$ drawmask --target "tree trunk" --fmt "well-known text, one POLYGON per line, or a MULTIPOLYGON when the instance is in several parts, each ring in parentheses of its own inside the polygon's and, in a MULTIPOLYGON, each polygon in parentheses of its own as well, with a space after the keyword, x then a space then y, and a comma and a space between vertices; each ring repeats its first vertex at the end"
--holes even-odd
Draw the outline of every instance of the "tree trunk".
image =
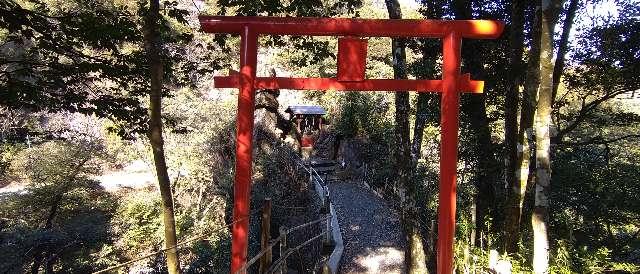
POLYGON ((553 82, 552 101, 552 105, 555 101, 560 81, 563 72, 565 61, 565 56, 568 50, 568 42, 569 36, 578 6, 578 0, 571 0, 571 1, 567 10, 566 17, 562 29, 562 33, 561 38, 559 42, 559 47, 555 63, 553 70, 553 82))
MULTIPOLYGON (((430 116, 430 109, 439 109, 438 105, 440 100, 438 94, 422 92, 417 95, 416 114, 414 125, 414 134, 412 140, 411 150, 412 160, 412 169, 416 169, 417 162, 420 158, 425 126, 432 121, 428 121, 430 116)), ((422 53, 422 59, 421 61, 426 68, 426 72, 421 77, 425 79, 431 79, 435 77, 436 64, 440 55, 441 49, 441 45, 431 40, 424 39, 423 44, 421 49, 422 53)), ((442 3, 436 3, 436 0, 429 3, 423 3, 426 7, 426 12, 425 19, 438 19, 442 18, 442 3)), ((433 122, 438 122, 435 118, 433 122)))
POLYGON ((519 189, 517 207, 519 215, 518 217, 521 228, 522 228, 523 205, 525 200, 525 195, 527 192, 530 179, 530 168, 531 152, 530 148, 533 141, 533 120, 537 101, 536 94, 539 82, 540 42, 540 28, 541 16, 540 9, 536 9, 530 38, 531 42, 530 52, 525 75, 524 92, 521 104, 520 120, 517 141, 517 158, 515 176, 516 184, 516 188, 519 189))
POLYGON ((416 106, 416 115, 414 125, 414 134, 411 145, 412 167, 414 170, 417 165, 417 163, 420 158, 422 142, 423 140, 424 129, 426 125, 428 116, 428 110, 430 103, 430 96, 426 93, 419 93, 416 106))
MULTIPOLYGON (((55 198, 51 204, 51 208, 47 217, 44 224, 44 230, 50 230, 53 226, 54 221, 57 216, 65 195, 70 189, 69 185, 59 190, 60 192, 56 194, 55 198)), ((39 246, 37 246, 35 251, 34 261, 31 267, 31 274, 37 274, 43 261, 46 256, 39 246)), ((91 159, 89 156, 77 164, 70 175, 62 180, 69 182, 73 182, 81 171, 81 170, 85 163, 91 159)), ((50 273, 52 268, 55 261, 47 260, 45 267, 46 267, 45 272, 50 273)), ((92 148, 89 152, 93 152, 92 148)))
MULTIPOLYGON (((44 230, 49 230, 52 228, 54 219, 57 215, 63 196, 62 194, 58 194, 52 204, 48 215, 45 221, 44 230)), ((41 250, 40 245, 35 248, 37 249, 36 253, 34 257, 34 261, 31 267, 31 274, 37 274, 43 261, 45 257, 45 251, 41 250)))
POLYGON ((57 256, 54 255, 47 259, 45 265, 45 274, 53 274, 54 272, 54 267, 53 269, 54 264, 57 259, 57 256))
MULTIPOLYGON (((396 166, 398 170, 398 179, 399 183, 402 188, 401 195, 402 200, 401 208, 403 209, 402 220, 405 229, 407 240, 407 248, 405 252, 405 263, 408 273, 427 273, 426 265, 425 263, 426 259, 422 243, 422 237, 417 223, 418 217, 415 196, 416 188, 411 181, 411 160, 409 122, 409 93, 405 91, 395 93, 395 133, 397 145, 396 153, 394 153, 396 166)), ((407 79, 406 66, 406 58, 405 43, 404 39, 393 38, 392 43, 393 67, 395 79, 407 79)), ((385 0, 390 19, 402 19, 400 6, 397 0, 385 0)))
POLYGON ((51 207, 49 214, 45 222, 45 224, 44 229, 47 230, 51 229, 53 225, 53 221, 54 221, 57 215, 58 209, 59 211, 60 204, 62 201, 63 196, 62 194, 58 194, 52 204, 51 207))
POLYGON ((42 262, 43 258, 42 253, 38 252, 34 257, 34 261, 31 267, 31 273, 34 274, 38 274, 40 266, 42 262))
MULTIPOLYGON (((486 217, 491 215, 492 208, 495 203, 495 182, 498 170, 497 163, 493 150, 493 145, 491 141, 491 131, 486 110, 486 94, 465 95, 461 96, 461 111, 468 120, 470 127, 472 138, 472 147, 474 160, 477 164, 477 168, 476 173, 473 179, 476 189, 476 193, 474 198, 476 206, 476 214, 475 229, 484 230, 486 217)), ((484 79, 482 61, 479 57, 477 41, 465 41, 462 46, 462 56, 464 69, 470 73, 476 78, 484 79)), ((467 19, 473 19, 471 0, 454 0, 453 5, 456 19, 462 20, 467 19)), ((476 239, 470 239, 475 243, 476 239)))
POLYGON ((149 11, 145 19, 145 30, 144 34, 146 51, 149 62, 150 84, 151 84, 150 93, 149 115, 150 115, 148 136, 152 148, 160 192, 162 200, 165 243, 165 248, 169 248, 166 252, 167 265, 169 273, 174 274, 180 272, 178 255, 176 246, 177 242, 174 214, 174 209, 169 177, 165 160, 162 131, 161 104, 163 84, 162 85, 163 73, 163 66, 160 54, 161 44, 159 30, 159 0, 150 0, 150 4, 149 11))
POLYGON ((518 252, 518 243, 520 235, 520 220, 522 205, 522 195, 524 194, 517 179, 516 170, 517 170, 518 148, 517 143, 518 129, 517 120, 519 92, 522 78, 523 70, 524 26, 524 13, 526 6, 526 1, 522 0, 516 0, 512 4, 510 34, 509 38, 510 48, 510 71, 505 98, 505 184, 507 187, 507 198, 505 212, 505 233, 504 250, 508 253, 514 253, 518 252))
POLYGON ((533 269, 534 273, 548 273, 549 269, 548 215, 548 206, 549 208, 548 196, 551 177, 550 142, 550 135, 553 81, 553 33, 555 24, 557 20, 557 11, 563 0, 541 0, 542 13, 540 29, 540 81, 538 91, 538 99, 535 118, 536 158, 535 203, 531 221, 534 235, 534 244, 533 269))
MULTIPOLYGON (((439 126, 440 94, 423 92, 418 94, 416 109, 416 115, 414 125, 414 132, 411 149, 412 161, 412 170, 416 170, 418 161, 421 157, 421 149, 424 138, 424 129, 429 124, 439 126)), ((422 39, 421 51, 422 55, 421 61, 424 68, 420 78, 427 79, 432 79, 439 78, 436 65, 441 58, 442 50, 442 46, 441 41, 430 39, 422 39)), ((435 220, 431 220, 431 225, 422 229, 423 235, 430 235, 426 242, 428 248, 424 249, 427 270, 424 272, 434 272, 437 270, 436 261, 436 229, 435 220)), ((426 10, 425 19, 441 19, 443 15, 445 3, 441 0, 433 0, 431 1, 422 1, 422 7, 426 10)))

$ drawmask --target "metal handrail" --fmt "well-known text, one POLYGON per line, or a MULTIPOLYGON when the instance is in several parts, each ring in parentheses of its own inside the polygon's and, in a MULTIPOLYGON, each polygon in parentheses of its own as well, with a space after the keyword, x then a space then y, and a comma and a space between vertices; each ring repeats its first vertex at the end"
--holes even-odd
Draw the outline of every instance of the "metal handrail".
POLYGON ((296 161, 296 165, 297 164, 303 168, 308 172, 310 172, 305 165, 300 163, 300 161, 296 161))
POLYGON ((317 171, 312 167, 310 165, 308 169, 304 164, 299 163, 301 162, 300 161, 296 161, 296 165, 297 164, 303 168, 308 172, 311 173, 315 173, 315 174, 320 181, 322 186, 325 186, 326 184, 317 171))
POLYGON ((315 172, 316 175, 320 181, 322 186, 325 186, 326 184, 319 174, 318 173, 313 167, 310 167, 310 169, 314 172, 315 172))

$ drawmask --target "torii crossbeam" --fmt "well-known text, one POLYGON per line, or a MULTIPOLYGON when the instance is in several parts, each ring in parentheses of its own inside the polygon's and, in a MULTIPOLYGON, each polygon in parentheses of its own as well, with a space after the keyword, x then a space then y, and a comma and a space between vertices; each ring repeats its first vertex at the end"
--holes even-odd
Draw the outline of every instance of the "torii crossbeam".
POLYGON ((235 274, 246 262, 248 241, 249 205, 251 178, 255 93, 256 89, 335 90, 350 91, 398 91, 441 92, 441 136, 437 260, 438 274, 450 274, 453 270, 453 251, 455 228, 457 155, 459 118, 459 92, 482 93, 484 82, 471 80, 468 74, 460 75, 460 51, 462 38, 485 39, 495 39, 502 33, 504 23, 487 20, 392 20, 373 19, 250 17, 199 16, 202 31, 213 33, 227 33, 241 35, 240 72, 234 75, 214 78, 214 86, 218 88, 239 88, 237 123, 237 135, 233 215, 231 272, 235 274), (339 36, 338 71, 336 78, 304 78, 256 77, 258 35, 288 35, 339 36), (422 37, 442 39, 443 64, 442 80, 365 79, 365 70, 367 42, 363 37, 422 37))

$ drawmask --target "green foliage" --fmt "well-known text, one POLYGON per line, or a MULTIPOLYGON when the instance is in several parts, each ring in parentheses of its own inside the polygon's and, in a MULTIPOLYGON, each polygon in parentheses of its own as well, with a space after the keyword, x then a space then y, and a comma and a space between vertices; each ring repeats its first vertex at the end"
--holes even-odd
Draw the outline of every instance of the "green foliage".
MULTIPOLYGON (((467 239, 461 239, 457 237, 454 253, 454 264, 458 270, 457 273, 487 273, 490 257, 491 249, 486 247, 482 248, 478 246, 471 246, 467 239)), ((499 255, 498 260, 507 261, 511 264, 511 273, 516 273, 520 274, 529 273, 533 273, 525 256, 530 254, 521 254, 519 253, 512 256, 504 255, 506 254, 499 255)), ((561 273, 554 270, 550 273, 561 273)), ((494 235, 493 239, 498 235, 494 235)), ((497 250, 493 249, 494 253, 497 250)), ((468 233, 463 235, 469 235, 468 233)))
POLYGON ((348 140, 352 138, 357 140, 359 154, 363 163, 366 163, 369 171, 366 180, 373 186, 378 187, 382 187, 394 181, 395 167, 393 162, 384 157, 380 157, 380 155, 390 155, 394 142, 392 120, 388 118, 391 114, 390 103, 390 98, 388 94, 374 93, 347 92, 336 96, 332 103, 337 105, 337 110, 334 114, 335 128, 338 134, 348 140))
MULTIPOLYGON (((292 227, 321 218, 320 209, 320 200, 316 194, 313 186, 309 184, 309 174, 302 168, 298 164, 301 159, 297 151, 282 141, 271 129, 258 125, 255 129, 255 141, 256 153, 254 163, 254 180, 251 191, 251 198, 252 212, 259 210, 265 198, 270 198, 272 202, 271 230, 273 234, 279 226, 292 227)), ((289 256, 289 266, 302 273, 308 273, 314 269, 321 254, 320 245, 310 244, 300 249, 300 256, 289 256)), ((324 224, 315 224, 287 235, 288 243, 301 243, 308 239, 310 235, 315 235, 321 232, 324 224)), ((249 254, 257 254, 260 249, 259 245, 260 225, 259 218, 255 218, 250 224, 249 235, 250 240, 249 249, 249 254)))
MULTIPOLYGON (((362 0, 334 1, 328 1, 318 0, 308 1, 304 0, 284 1, 277 0, 267 1, 239 1, 221 0, 216 3, 219 8, 218 14, 223 15, 260 16, 301 17, 332 17, 348 15, 359 15, 356 9, 362 5, 362 0)), ((332 48, 335 48, 335 44, 330 42, 325 38, 320 37, 296 36, 289 36, 285 37, 267 37, 266 45, 273 45, 293 50, 292 57, 286 61, 298 68, 304 67, 318 63, 328 58, 336 59, 332 48)))
MULTIPOLYGON (((111 119, 115 122, 113 130, 123 136, 143 132, 147 127, 146 108, 141 105, 140 96, 147 95, 149 88, 147 61, 143 45, 143 16, 147 10, 146 1, 128 3, 117 1, 65 1, 65 5, 56 5, 46 0, 30 0, 26 1, 0 1, 0 28, 6 35, 0 36, 3 49, 0 54, 0 62, 3 72, 0 76, 0 89, 7 91, 0 94, 0 104, 15 109, 43 110, 53 112, 61 111, 78 112, 111 119)), ((195 71, 202 74, 218 67, 216 56, 210 55, 214 47, 211 40, 194 39, 193 31, 186 26, 188 11, 179 8, 176 1, 163 1, 162 29, 164 70, 165 82, 178 86, 195 86, 196 81, 189 76, 195 71)))
POLYGON ((632 1, 620 1, 617 5, 621 12, 620 19, 602 24, 596 24, 577 39, 580 49, 575 51, 574 58, 580 61, 581 66, 577 67, 575 73, 570 73, 568 79, 571 85, 579 84, 594 87, 598 89, 609 89, 609 92, 614 92, 620 89, 630 91, 640 89, 640 83, 636 76, 640 70, 640 57, 637 53, 640 49, 640 18, 640 6, 632 1))
POLYGON ((566 241, 561 240, 557 242, 557 247, 554 258, 551 268, 553 272, 556 272, 560 274, 565 274, 572 273, 571 270, 572 269, 571 254, 568 248, 566 241))
POLYGON ((231 239, 229 234, 211 241, 206 241, 198 242, 192 246, 192 251, 196 258, 189 264, 189 266, 184 273, 228 273, 230 268, 231 256, 230 252, 231 248, 231 239))
POLYGON ((637 272, 637 261, 632 254, 640 247, 640 243, 634 237, 635 225, 640 219, 638 190, 640 186, 635 178, 639 176, 637 141, 639 115, 632 100, 615 99, 625 97, 625 93, 638 89, 637 72, 639 41, 634 35, 638 24, 638 5, 625 1, 615 1, 618 8, 625 11, 615 20, 594 21, 592 27, 583 31, 576 41, 578 46, 572 55, 573 61, 579 64, 566 71, 564 79, 566 89, 559 90, 555 113, 559 130, 556 140, 559 144, 554 155, 552 183, 550 200, 551 206, 550 230, 554 251, 552 262, 553 270, 560 273, 600 273, 612 271, 637 272))
POLYGON ((562 149, 555 154, 553 183, 556 187, 552 188, 551 203, 556 210, 551 213, 552 230, 557 241, 554 259, 554 266, 558 272, 600 273, 614 269, 636 266, 618 260, 627 257, 640 247, 638 241, 622 235, 634 233, 625 231, 627 224, 637 223, 640 218, 640 204, 636 189, 640 188, 637 181, 639 167, 637 163, 627 161, 627 154, 638 155, 636 149, 620 151, 624 146, 606 146, 589 145, 562 149))
POLYGON ((162 240, 163 235, 162 229, 160 200, 154 192, 149 192, 145 193, 139 193, 125 198, 122 202, 117 210, 112 223, 116 234, 120 235, 119 240, 123 250, 127 250, 133 254, 140 254, 149 249, 157 247, 162 240))
POLYGON ((344 95, 338 97, 337 103, 341 105, 339 117, 337 118, 336 129, 341 134, 347 137, 353 137, 357 136, 379 140, 385 135, 391 126, 390 122, 387 116, 389 109, 389 105, 388 98, 382 94, 377 94, 353 92, 349 92, 344 95))
POLYGON ((2 142, 4 143, 0 143, 0 187, 3 183, 4 177, 9 170, 10 169, 10 165, 13 159, 20 150, 23 149, 21 145, 15 145, 2 142))
MULTIPOLYGON (((180 252, 181 258, 190 273, 207 273, 206 269, 219 269, 225 271, 223 266, 228 263, 229 253, 227 249, 229 242, 228 230, 224 228, 227 202, 232 192, 232 173, 235 133, 233 103, 210 100, 195 90, 185 88, 174 91, 173 96, 166 99, 164 106, 166 115, 174 122, 172 130, 168 129, 164 132, 166 157, 172 184, 178 238, 182 240, 205 236, 205 240, 183 246, 180 252)), ((156 190, 149 188, 122 193, 121 202, 111 224, 115 234, 119 235, 114 252, 124 258, 133 259, 142 254, 160 249, 163 245, 163 232, 160 202, 156 190)), ((151 153, 148 143, 140 141, 122 141, 112 135, 108 143, 109 149, 117 155, 130 155, 122 158, 126 162, 140 158, 151 162, 151 153)), ((147 261, 142 261, 137 265, 146 265, 158 271, 162 271, 162 256, 156 256, 147 261)))
POLYGON ((235 1, 223 0, 216 2, 221 9, 220 13, 225 14, 229 9, 230 13, 234 12, 238 15, 251 16, 284 16, 286 15, 298 17, 331 17, 348 13, 354 13, 356 8, 361 5, 361 0, 335 1, 325 1, 321 0, 305 1, 235 1))
POLYGON ((584 246, 577 247, 569 241, 559 240, 556 244, 557 248, 554 253, 553 260, 551 264, 551 272, 563 274, 574 273, 605 273, 619 271, 621 272, 634 273, 640 270, 640 266, 629 263, 621 263, 613 261, 611 257, 611 250, 605 247, 594 249, 584 246))
MULTIPOLYGON (((640 174, 638 164, 621 161, 614 156, 618 152, 595 146, 587 146, 562 150, 557 153, 554 165, 556 171, 552 180, 557 184, 552 193, 552 203, 559 209, 563 211, 557 211, 557 222, 563 228, 562 220, 569 222, 572 226, 564 228, 589 235, 594 232, 605 232, 605 225, 622 225, 635 222, 640 219, 640 207, 638 193, 632 190, 640 188, 636 179, 640 174), (560 218, 564 211, 568 211, 565 218, 560 218)), ((604 242, 609 235, 597 233, 598 237, 576 234, 578 238, 584 237, 604 242)))
POLYGON ((124 92, 119 85, 102 87, 97 90, 87 86, 86 79, 97 80, 95 76, 97 72, 104 78, 133 89, 144 87, 142 80, 144 69, 141 51, 123 47, 124 44, 139 43, 142 36, 135 22, 128 17, 126 9, 99 3, 90 7, 78 3, 68 5, 75 11, 54 8, 40 1, 29 1, 25 7, 13 1, 3 1, 0 5, 0 23, 9 33, 3 41, 6 46, 23 49, 16 51, 4 51, 0 59, 9 73, 2 74, 0 83, 6 92, 0 98, 0 104, 15 108, 25 107, 35 110, 48 110, 52 111, 67 110, 116 118, 136 124, 144 123, 144 111, 137 99, 123 96, 124 92))
POLYGON ((11 171, 14 178, 22 178, 25 185, 23 193, 9 195, 1 197, 0 216, 2 223, 0 247, 0 268, 17 272, 21 272, 34 261, 41 261, 42 266, 46 265, 72 273, 93 271, 94 264, 90 258, 91 253, 109 240, 110 233, 107 225, 109 221, 114 202, 111 196, 103 192, 99 184, 88 177, 98 172, 95 160, 100 150, 96 144, 55 141, 41 144, 19 152, 12 162, 11 171))
MULTIPOLYGON (((92 192, 100 189, 96 182, 88 178, 100 171, 95 158, 100 152, 98 144, 86 143, 72 143, 56 141, 45 143, 20 152, 12 162, 12 175, 23 179, 26 183, 25 190, 30 198, 37 202, 37 206, 30 207, 33 213, 40 211, 37 215, 43 220, 52 207, 57 207, 65 203, 75 203, 79 202, 92 192)), ((33 216, 31 213, 25 216, 33 216)))

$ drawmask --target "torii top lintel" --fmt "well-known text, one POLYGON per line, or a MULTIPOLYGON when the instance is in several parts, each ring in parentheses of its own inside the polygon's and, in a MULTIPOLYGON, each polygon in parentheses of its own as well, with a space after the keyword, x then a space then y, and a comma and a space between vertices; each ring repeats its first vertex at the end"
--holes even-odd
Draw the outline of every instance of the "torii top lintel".
MULTIPOLYGON (((488 20, 427 20, 405 19, 394 20, 372 19, 328 18, 261 17, 200 16, 201 27, 205 32, 216 33, 227 33, 256 36, 261 35, 301 35, 324 36, 348 36, 339 38, 338 57, 338 74, 336 78, 304 78, 258 77, 254 78, 254 88, 261 89, 331 90, 354 91, 395 91, 442 92, 442 80, 365 79, 367 41, 356 37, 415 37, 444 38, 448 36, 459 41, 463 38, 490 39, 497 38, 504 28, 504 23, 488 20)), ((456 76, 457 90, 463 92, 482 93, 484 82, 471 80, 469 74, 456 76)), ((224 77, 214 77, 214 88, 239 88, 239 73, 224 77)), ((450 53, 444 49, 443 54, 450 53)))
POLYGON ((244 27, 248 26, 258 34, 275 35, 297 35, 330 36, 384 37, 419 37, 442 38, 453 31, 463 38, 484 39, 495 39, 501 34, 505 24, 490 20, 435 20, 401 19, 366 19, 344 18, 267 17, 249 17, 209 16, 199 16, 202 30, 211 33, 241 33, 244 27))

